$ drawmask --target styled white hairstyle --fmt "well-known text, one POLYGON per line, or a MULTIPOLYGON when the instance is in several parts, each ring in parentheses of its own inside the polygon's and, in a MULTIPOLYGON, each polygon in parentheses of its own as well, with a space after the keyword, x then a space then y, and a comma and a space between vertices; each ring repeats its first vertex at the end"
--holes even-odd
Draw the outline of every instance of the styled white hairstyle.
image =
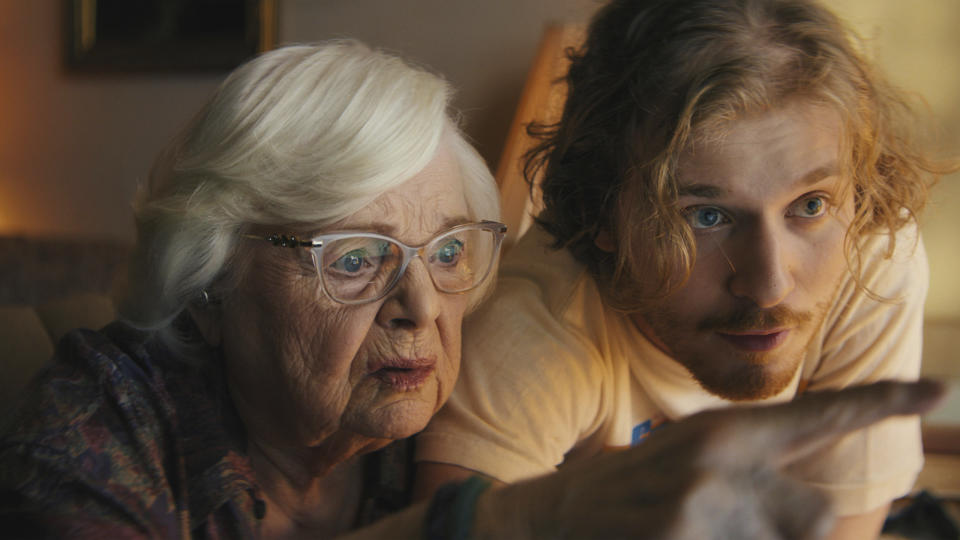
MULTIPOLYGON (((223 83, 190 124, 157 158, 148 182, 139 189, 134 205, 138 239, 131 261, 127 291, 119 309, 123 319, 139 328, 153 332, 170 347, 184 350, 195 337, 183 332, 178 318, 203 289, 222 299, 235 284, 230 272, 242 266, 243 258, 234 255, 243 231, 256 225, 327 224, 339 221, 366 206, 383 193, 407 181, 430 162, 443 138, 458 160, 471 219, 499 219, 497 188, 482 158, 463 137, 448 112, 451 89, 444 80, 426 70, 349 39, 316 44, 284 47, 264 54, 238 68, 223 83)), ((493 279, 492 275, 483 288, 472 292, 471 307, 480 301, 493 279)))

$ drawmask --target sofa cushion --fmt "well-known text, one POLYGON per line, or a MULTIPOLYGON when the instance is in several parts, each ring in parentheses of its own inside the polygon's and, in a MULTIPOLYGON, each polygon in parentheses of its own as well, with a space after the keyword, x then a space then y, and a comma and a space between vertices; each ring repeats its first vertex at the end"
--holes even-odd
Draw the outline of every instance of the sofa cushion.
POLYGON ((36 307, 20 305, 10 305, 0 306, 0 411, 7 409, 35 373, 51 359, 57 342, 66 333, 75 328, 99 329, 115 318, 115 310, 111 301, 107 296, 91 293, 83 293, 43 303, 36 307))
POLYGON ((53 356, 53 344, 41 319, 32 306, 0 306, 0 414, 9 407, 34 374, 53 356))
POLYGON ((36 307, 37 314, 43 323, 52 343, 56 344, 64 334, 75 328, 88 328, 96 331, 115 319, 115 310, 112 302, 107 296, 91 293, 82 293, 44 303, 36 307))

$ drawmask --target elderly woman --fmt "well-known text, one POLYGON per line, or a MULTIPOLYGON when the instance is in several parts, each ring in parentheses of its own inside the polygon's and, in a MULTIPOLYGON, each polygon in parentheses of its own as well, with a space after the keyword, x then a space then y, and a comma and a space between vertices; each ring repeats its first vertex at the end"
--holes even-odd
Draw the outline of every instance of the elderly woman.
POLYGON ((75 330, 59 344, 54 361, 33 384, 0 437, 0 535, 85 538, 238 538, 329 537, 350 531, 367 538, 423 538, 597 536, 646 533, 680 538, 704 524, 724 535, 772 512, 749 498, 740 513, 728 514, 729 505, 667 513, 643 501, 672 501, 751 480, 757 493, 790 494, 789 502, 813 501, 784 515, 794 522, 819 519, 824 507, 808 494, 791 492, 774 472, 760 478, 754 471, 776 470, 756 448, 802 444, 816 431, 835 433, 892 413, 915 412, 932 402, 930 387, 877 388, 751 413, 723 412, 678 423, 655 443, 536 481, 489 491, 481 478, 442 488, 429 504, 416 505, 368 528, 361 527, 409 503, 408 438, 422 429, 450 394, 459 370, 461 320, 491 285, 504 225, 497 223, 497 192, 486 167, 447 115, 448 86, 436 76, 353 41, 284 48, 262 56, 234 72, 180 137, 161 155, 136 204, 138 238, 120 321, 99 331, 75 330), (685 526, 659 530, 635 516, 644 507, 651 509, 685 526), (653 465, 679 482, 627 481, 653 465), (825 420, 815 406, 826 404, 838 412, 825 420), (720 426, 725 437, 709 437, 709 426, 720 426))
POLYGON ((486 166, 446 115, 449 87, 434 75, 350 41, 324 45, 291 47, 265 55, 233 72, 191 124, 160 157, 135 206, 138 237, 120 322, 99 332, 77 331, 58 346, 57 362, 19 413, 18 428, 4 442, 4 484, 19 483, 25 518, 58 534, 178 536, 277 536, 296 530, 333 534, 400 506, 407 482, 403 449, 385 454, 369 453, 421 430, 450 394, 459 368, 461 319, 488 287, 505 227, 498 222, 498 194, 486 166))

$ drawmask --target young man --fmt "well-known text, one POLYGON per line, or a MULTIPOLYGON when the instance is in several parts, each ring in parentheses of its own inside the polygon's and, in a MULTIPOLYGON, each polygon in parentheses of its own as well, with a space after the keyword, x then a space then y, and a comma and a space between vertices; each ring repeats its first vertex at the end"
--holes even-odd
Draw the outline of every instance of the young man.
MULTIPOLYGON (((923 307, 929 272, 915 221, 938 168, 918 150, 909 130, 910 112, 904 101, 858 52, 847 29, 828 10, 809 0, 615 0, 597 13, 583 48, 573 56, 568 76, 568 98, 560 124, 540 131, 544 142, 530 155, 528 174, 543 166, 544 210, 535 228, 505 257, 496 294, 465 328, 463 371, 452 399, 417 442, 422 478, 426 486, 478 472, 503 482, 514 482, 611 449, 640 444, 664 425, 705 409, 791 400, 806 391, 846 387, 884 379, 915 379, 919 372, 923 307)), ((918 420, 900 418, 865 428, 788 467, 792 477, 827 492, 838 516, 832 538, 876 538, 891 500, 908 492, 922 463, 918 420)))

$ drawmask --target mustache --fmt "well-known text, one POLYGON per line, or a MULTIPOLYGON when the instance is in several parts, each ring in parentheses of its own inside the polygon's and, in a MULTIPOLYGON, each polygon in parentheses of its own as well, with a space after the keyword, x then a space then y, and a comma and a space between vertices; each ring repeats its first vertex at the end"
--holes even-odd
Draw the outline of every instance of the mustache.
POLYGON ((763 330, 772 330, 785 327, 801 326, 811 321, 814 315, 810 312, 796 311, 784 306, 777 306, 767 309, 760 309, 749 307, 738 308, 729 312, 704 319, 698 325, 698 329, 702 331, 710 331, 728 333, 763 330))

